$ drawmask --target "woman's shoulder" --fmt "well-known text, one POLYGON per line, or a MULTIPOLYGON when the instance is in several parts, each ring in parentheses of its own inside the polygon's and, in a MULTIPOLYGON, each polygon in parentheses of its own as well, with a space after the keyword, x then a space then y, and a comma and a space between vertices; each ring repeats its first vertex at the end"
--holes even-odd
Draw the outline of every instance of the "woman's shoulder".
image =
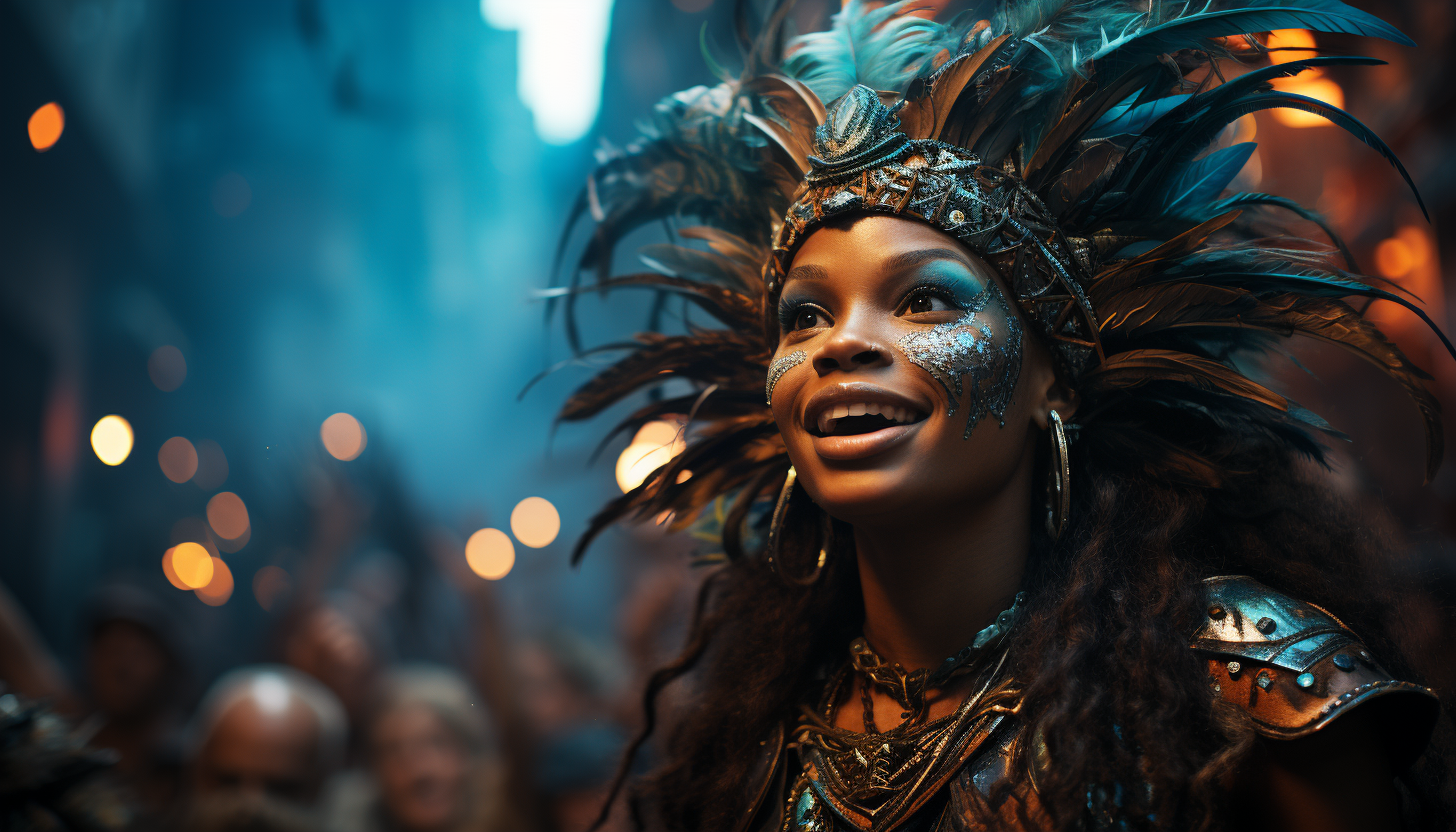
POLYGON ((1207 663, 1210 685, 1216 696, 1247 711, 1260 735, 1275 739, 1295 739, 1311 735, 1357 708, 1379 721, 1392 763, 1399 767, 1411 762, 1423 750, 1438 715, 1438 700, 1430 688, 1398 679, 1386 671, 1354 632, 1327 610, 1276 591, 1248 576, 1219 576, 1205 579, 1206 612, 1189 646, 1207 663))

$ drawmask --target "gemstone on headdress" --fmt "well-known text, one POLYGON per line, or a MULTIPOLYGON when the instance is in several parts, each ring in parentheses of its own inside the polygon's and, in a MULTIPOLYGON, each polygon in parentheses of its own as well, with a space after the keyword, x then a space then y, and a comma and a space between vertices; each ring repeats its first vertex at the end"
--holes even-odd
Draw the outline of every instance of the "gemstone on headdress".
POLYGON ((840 176, 856 174, 889 159, 909 141, 904 134, 898 131, 899 121, 892 111, 884 105, 875 91, 864 85, 856 85, 829 107, 824 123, 815 128, 814 155, 809 157, 812 169, 806 178, 812 183, 840 176))

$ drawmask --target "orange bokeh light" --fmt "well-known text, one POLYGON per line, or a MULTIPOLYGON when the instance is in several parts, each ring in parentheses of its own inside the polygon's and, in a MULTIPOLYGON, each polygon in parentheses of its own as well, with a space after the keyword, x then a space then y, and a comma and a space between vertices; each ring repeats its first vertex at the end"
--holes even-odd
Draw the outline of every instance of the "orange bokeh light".
POLYGON ((30 116, 27 126, 30 142, 35 150, 43 152, 55 145, 63 133, 65 118, 63 109, 53 101, 40 107, 30 116))
POLYGON ((209 525, 218 536, 228 540, 235 540, 247 532, 250 524, 247 509, 241 498, 232 492, 220 492, 209 500, 206 511, 209 525))
POLYGON ((1316 42, 1312 32, 1304 29, 1285 29, 1270 31, 1266 45, 1271 50, 1279 50, 1269 52, 1269 60, 1274 64, 1278 64, 1315 57, 1316 42))
POLYGON ((679 422, 663 420, 648 423, 639 430, 630 444, 619 456, 615 471, 616 481, 624 494, 640 486, 652 472, 671 461, 685 449, 685 442, 682 436, 682 426, 679 422))
MULTIPOLYGON (((1344 101, 1342 89, 1336 82, 1330 79, 1307 71, 1301 75, 1273 80, 1274 87, 1281 91, 1313 98, 1334 107, 1343 107, 1344 101)), ((1301 110, 1282 107, 1272 110, 1275 119, 1286 126, 1297 127, 1317 127, 1331 124, 1328 120, 1318 115, 1301 110)))
POLYGON ((161 447, 158 453, 158 460, 161 470, 168 479, 175 483, 184 483, 191 479, 198 469, 198 457, 196 449, 187 438, 178 436, 167 440, 161 447))
POLYGON ((228 601, 234 589, 234 581, 231 571, 224 561, 218 558, 212 558, 213 573, 209 582, 204 586, 196 589, 195 593, 199 599, 209 606, 220 606, 228 601))
POLYGON ((208 586, 212 579, 215 566, 212 554, 200 544, 191 541, 180 543, 171 550, 171 567, 178 580, 188 589, 197 589, 208 586))
POLYGON ((162 566, 164 574, 168 581, 176 588, 180 590, 192 589, 180 579, 176 573, 172 563, 175 547, 171 547, 165 551, 162 560, 162 566))
POLYGON ((514 547, 508 535, 498 529, 484 528, 471 535, 466 544, 465 551, 468 565, 477 575, 488 580, 498 580, 506 576, 512 569, 515 561, 514 547))
POLYGON ((325 448, 330 455, 342 461, 350 461, 358 457, 367 445, 367 433, 357 419, 348 413, 339 412, 332 415, 323 422, 320 429, 320 436, 325 448))
POLYGON ((513 510, 510 519, 511 530, 515 536, 523 545, 533 548, 542 548, 553 542, 559 533, 561 523, 558 511, 550 501, 540 497, 529 497, 520 501, 513 510))

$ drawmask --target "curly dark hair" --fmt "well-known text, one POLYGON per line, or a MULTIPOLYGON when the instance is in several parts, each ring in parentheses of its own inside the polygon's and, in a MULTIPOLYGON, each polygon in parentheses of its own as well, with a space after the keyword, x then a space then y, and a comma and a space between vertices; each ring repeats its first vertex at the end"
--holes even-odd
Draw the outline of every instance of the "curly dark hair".
MULTIPOLYGON (((1204 664, 1188 647, 1206 603, 1199 580, 1217 574, 1247 574, 1278 590, 1336 611, 1400 678, 1421 678, 1422 659, 1401 649, 1400 622, 1391 617, 1402 587, 1380 564, 1388 562, 1392 543, 1378 515, 1339 497, 1319 482, 1318 471, 1276 446, 1248 444, 1223 457, 1229 468, 1245 472, 1219 489, 1155 477, 1099 455, 1090 435, 1078 447, 1074 511, 1068 533, 1055 545, 1041 533, 1026 581, 1030 605, 1010 647, 1010 672, 1024 687, 1022 714, 1042 731, 1055 764, 1036 780, 1039 801, 1059 831, 1084 828, 1089 789, 1147 782, 1148 790, 1132 790, 1118 817, 1130 829, 1222 829, 1228 784, 1255 745, 1255 732, 1245 712, 1210 695, 1204 664)), ((708 577, 685 652, 651 679, 645 701, 647 722, 633 752, 653 733, 658 696, 668 684, 688 674, 690 706, 660 740, 661 767, 632 787, 633 815, 669 829, 728 830, 742 823, 751 771, 773 726, 790 723, 822 694, 826 677, 847 662, 847 644, 860 633, 863 615, 849 527, 836 523, 836 550, 819 582, 811 588, 789 585, 756 558, 737 560, 708 577)), ((1413 829, 1448 829, 1450 788, 1443 763, 1452 727, 1444 716, 1430 751, 1402 776, 1413 829)), ((988 800, 992 811, 1023 788, 1031 766, 1019 758, 988 800)), ((811 523, 786 524, 785 556, 810 558, 818 543, 801 532, 811 523)))

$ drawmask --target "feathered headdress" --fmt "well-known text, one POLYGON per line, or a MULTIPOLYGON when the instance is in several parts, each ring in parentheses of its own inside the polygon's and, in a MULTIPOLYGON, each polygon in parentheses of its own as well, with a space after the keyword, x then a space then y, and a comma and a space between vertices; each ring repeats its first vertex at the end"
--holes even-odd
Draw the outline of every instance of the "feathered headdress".
POLYGON ((1205 5, 1125 0, 1032 0, 1010 4, 986 20, 967 13, 944 25, 912 15, 909 0, 876 8, 848 0, 828 31, 786 40, 782 31, 789 3, 774 4, 751 40, 746 3, 737 10, 744 74, 712 88, 697 87, 663 100, 645 137, 606 159, 587 182, 567 231, 588 211, 596 226, 568 286, 552 291, 562 302, 573 347, 579 349, 572 309, 583 272, 595 272, 596 289, 645 288, 681 297, 715 319, 715 327, 691 326, 685 334, 641 333, 632 344, 601 347, 628 353, 576 391, 559 418, 585 420, 631 394, 678 378, 692 383, 694 393, 652 400, 617 427, 615 434, 670 415, 688 417, 686 450, 595 516, 575 555, 608 523, 669 512, 683 525, 719 497, 732 496, 722 529, 727 554, 741 555, 741 529, 752 505, 783 479, 790 462, 762 392, 767 365, 777 342, 776 293, 797 245, 829 216, 877 210, 914 217, 954 235, 1001 270, 1028 320, 1055 349, 1063 376, 1080 394, 1078 450, 1096 464, 1137 468, 1144 474, 1213 488, 1225 480, 1220 451, 1258 436, 1322 459, 1314 432, 1335 432, 1323 420, 1249 377, 1241 365, 1281 336, 1301 335, 1341 346, 1376 364, 1406 389, 1424 417, 1429 479, 1443 456, 1438 403, 1422 384, 1426 376, 1345 299, 1357 297, 1395 301, 1426 320, 1456 357, 1456 350, 1412 300, 1357 273, 1345 247, 1317 215, 1280 196, 1227 190, 1255 148, 1252 142, 1220 147, 1230 123, 1258 110, 1285 106, 1317 114, 1344 128, 1383 155, 1415 190, 1408 174, 1385 144, 1351 115, 1318 100, 1274 89, 1271 80, 1317 66, 1379 64, 1363 57, 1316 57, 1265 66, 1225 80, 1222 67, 1263 63, 1264 49, 1251 34, 1292 27, 1412 42, 1380 20, 1335 0, 1211 0, 1205 5), (642 252, 650 272, 613 276, 609 269, 616 242, 646 222, 690 216, 703 224, 677 232, 702 246, 657 245, 642 252), (1249 216, 1270 209, 1320 224, 1340 252, 1286 235, 1260 236, 1249 216))

